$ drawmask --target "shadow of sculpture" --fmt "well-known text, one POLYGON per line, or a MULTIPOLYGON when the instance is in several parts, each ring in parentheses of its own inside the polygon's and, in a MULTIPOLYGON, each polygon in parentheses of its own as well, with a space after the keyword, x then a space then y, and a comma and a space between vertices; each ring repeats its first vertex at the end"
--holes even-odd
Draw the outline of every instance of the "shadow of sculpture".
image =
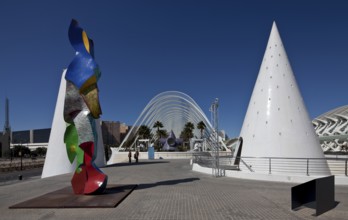
POLYGON ((130 166, 145 165, 155 164, 166 163, 171 163, 168 161, 152 161, 150 162, 146 162, 130 163, 121 163, 113 164, 105 166, 105 168, 111 167, 115 167, 130 166))
POLYGON ((191 182, 196 181, 201 179, 199 178, 187 178, 183 179, 179 179, 171 180, 161 181, 153 183, 139 184, 137 188, 138 189, 146 189, 159 186, 177 185, 178 184, 191 182))

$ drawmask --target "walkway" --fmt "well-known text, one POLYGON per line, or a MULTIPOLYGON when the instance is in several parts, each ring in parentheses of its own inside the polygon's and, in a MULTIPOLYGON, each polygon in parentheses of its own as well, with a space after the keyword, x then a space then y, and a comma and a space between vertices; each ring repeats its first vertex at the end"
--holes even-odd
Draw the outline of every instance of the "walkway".
POLYGON ((244 180, 226 177, 216 178, 209 175, 192 171, 188 160, 155 160, 141 162, 137 164, 121 164, 102 169, 109 175, 109 183, 128 184, 140 184, 117 208, 89 209, 8 209, 9 206, 70 185, 71 174, 43 179, 32 179, 10 185, 0 186, 0 219, 76 219, 152 219, 156 220, 177 219, 195 219, 199 220, 206 219, 290 219, 347 219, 348 213, 348 186, 336 186, 336 194, 335 198, 339 203, 335 208, 317 217, 312 216, 316 211, 307 207, 297 211, 290 211, 290 190, 293 184, 244 180))

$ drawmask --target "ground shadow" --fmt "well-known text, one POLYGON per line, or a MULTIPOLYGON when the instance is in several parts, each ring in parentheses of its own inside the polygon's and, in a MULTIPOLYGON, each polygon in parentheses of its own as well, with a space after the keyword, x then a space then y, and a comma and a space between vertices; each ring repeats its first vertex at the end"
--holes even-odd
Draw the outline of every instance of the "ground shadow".
POLYGON ((141 162, 135 163, 136 162, 128 163, 126 162, 113 164, 105 166, 105 168, 114 167, 130 166, 144 165, 153 164, 168 163, 170 162, 168 161, 149 161, 145 162, 141 162))
POLYGON ((110 194, 114 194, 127 191, 129 190, 133 190, 139 185, 135 184, 128 184, 124 185, 115 185, 117 186, 113 185, 107 186, 107 187, 103 192, 98 194, 93 194, 96 195, 101 195, 110 194))
POLYGON ((158 186, 167 185, 174 185, 182 183, 192 182, 195 181, 200 180, 200 178, 187 178, 183 179, 169 180, 157 182, 153 183, 139 184, 137 188, 138 189, 145 189, 154 187, 158 186))
MULTIPOLYGON (((312 202, 311 202, 304 204, 301 206, 294 209, 293 211, 297 211, 308 208, 316 210, 316 202, 314 201, 312 202)), ((324 213, 333 209, 340 203, 339 201, 335 201, 333 207, 329 210, 326 211, 322 213, 319 213, 317 216, 316 213, 314 213, 311 215, 316 217, 322 215, 320 214, 324 214, 324 213)))

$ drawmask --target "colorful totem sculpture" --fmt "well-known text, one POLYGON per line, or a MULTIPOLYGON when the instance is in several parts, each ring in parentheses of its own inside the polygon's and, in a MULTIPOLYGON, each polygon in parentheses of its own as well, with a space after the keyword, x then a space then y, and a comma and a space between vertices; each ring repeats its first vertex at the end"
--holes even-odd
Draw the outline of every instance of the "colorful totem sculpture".
POLYGON ((69 40, 76 52, 75 57, 68 67, 65 78, 66 80, 66 91, 64 107, 64 119, 67 125, 64 137, 64 142, 66 145, 68 157, 72 164, 76 157, 76 163, 77 167, 71 181, 72 187, 75 194, 93 194, 102 193, 106 187, 107 183, 107 177, 94 163, 97 152, 97 140, 98 136, 96 130, 96 125, 95 121, 101 114, 98 91, 97 82, 101 74, 98 66, 94 59, 93 41, 89 39, 85 31, 79 26, 77 21, 72 20, 69 29, 69 40))

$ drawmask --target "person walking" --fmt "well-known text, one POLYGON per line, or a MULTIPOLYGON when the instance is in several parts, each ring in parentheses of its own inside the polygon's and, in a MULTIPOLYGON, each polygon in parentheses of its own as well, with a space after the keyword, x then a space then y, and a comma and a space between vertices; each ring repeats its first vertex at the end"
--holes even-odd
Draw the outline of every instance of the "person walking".
POLYGON ((131 162, 131 160, 132 154, 130 149, 128 154, 129 162, 130 164, 131 162))
POLYGON ((138 163, 139 151, 137 149, 134 155, 134 157, 136 161, 136 163, 138 163))

